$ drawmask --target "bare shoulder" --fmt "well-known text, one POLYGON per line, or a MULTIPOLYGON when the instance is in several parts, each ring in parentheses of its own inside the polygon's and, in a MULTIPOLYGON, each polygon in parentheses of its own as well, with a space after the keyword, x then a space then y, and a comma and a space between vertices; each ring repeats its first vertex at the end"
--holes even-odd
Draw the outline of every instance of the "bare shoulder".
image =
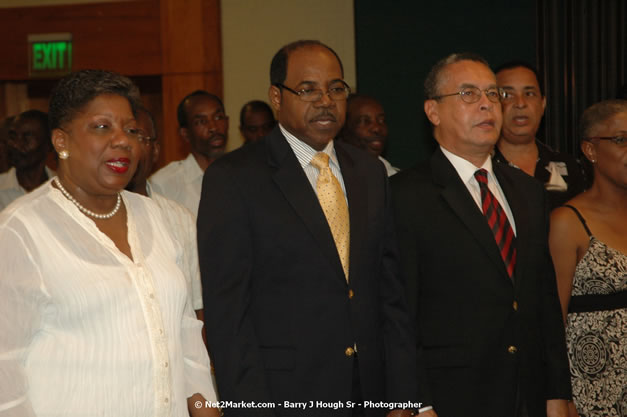
POLYGON ((551 212, 550 229, 550 235, 553 240, 558 239, 563 244, 571 246, 584 247, 588 246, 589 238, 584 226, 574 210, 570 207, 574 207, 580 213, 585 212, 586 202, 578 196, 566 203, 569 207, 564 206, 556 208, 551 212))

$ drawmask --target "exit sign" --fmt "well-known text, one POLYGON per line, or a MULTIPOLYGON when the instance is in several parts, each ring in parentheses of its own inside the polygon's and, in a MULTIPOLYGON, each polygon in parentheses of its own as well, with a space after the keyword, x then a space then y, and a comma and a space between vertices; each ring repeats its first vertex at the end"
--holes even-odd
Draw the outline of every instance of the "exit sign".
POLYGON ((48 78, 61 76, 71 72, 72 64, 72 35, 69 33, 51 33, 49 34, 32 34, 28 35, 29 61, 29 75, 32 77, 44 77, 48 78))

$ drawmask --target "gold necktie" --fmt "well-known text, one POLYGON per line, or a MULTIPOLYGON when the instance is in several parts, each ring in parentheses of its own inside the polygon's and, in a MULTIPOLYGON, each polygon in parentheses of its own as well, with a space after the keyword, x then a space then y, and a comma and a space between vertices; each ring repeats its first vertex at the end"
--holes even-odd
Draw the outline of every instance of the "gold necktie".
POLYGON ((342 189, 338 180, 333 174, 329 166, 329 156, 323 152, 318 152, 310 163, 319 170, 316 188, 318 198, 330 228, 343 268, 347 282, 349 277, 350 224, 349 215, 346 200, 342 189))

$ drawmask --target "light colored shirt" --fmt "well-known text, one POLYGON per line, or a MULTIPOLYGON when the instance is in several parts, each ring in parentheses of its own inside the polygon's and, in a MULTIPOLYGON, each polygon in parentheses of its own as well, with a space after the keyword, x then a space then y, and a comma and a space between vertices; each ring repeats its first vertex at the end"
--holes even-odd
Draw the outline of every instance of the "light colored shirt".
POLYGON ((108 237, 50 182, 15 201, 0 214, 0 326, 0 417, 76 417, 95 416, 188 417, 187 398, 198 392, 210 400, 217 398, 211 380, 209 359, 201 335, 202 322, 198 321, 188 301, 185 279, 176 262, 183 249, 165 225, 160 208, 151 200, 138 194, 122 191, 122 197, 127 210, 128 240, 133 260, 123 254, 108 237))
POLYGON ((184 206, 194 215, 194 219, 197 217, 202 187, 202 181, 204 173, 191 153, 190 153, 186 159, 172 162, 159 170, 150 177, 151 184, 154 191, 184 206))
MULTIPOLYGON (((13 201, 18 198, 28 193, 19 183, 17 176, 15 167, 11 167, 8 171, 0 174, 0 212, 13 201)), ((46 167, 45 168, 48 178, 52 178, 56 175, 55 172, 46 167)))
POLYGON ((189 299, 194 310, 199 310, 203 309, 202 290, 198 259, 196 232, 196 226, 193 214, 186 208, 180 204, 153 191, 149 181, 147 181, 147 190, 148 196, 154 200, 163 211, 165 221, 183 249, 179 265, 186 280, 189 299))
MULTIPOLYGON (((311 162, 313 158, 318 151, 297 138, 288 131, 279 123, 280 129, 294 153, 314 190, 317 195, 316 187, 319 171, 311 162)), ((329 164, 331 171, 338 180, 346 198, 346 190, 332 139, 322 151, 329 156, 329 164)))
POLYGON ((508 220, 513 230, 516 235, 516 227, 514 218, 512 212, 496 177, 493 172, 492 162, 492 158, 488 155, 486 160, 480 168, 468 161, 454 154, 442 147, 439 147, 453 166, 474 200, 478 208, 482 213, 481 194, 478 182, 474 176, 475 172, 481 168, 485 169, 488 173, 488 187, 506 213, 508 220))
POLYGON ((389 177, 399 172, 400 170, 392 165, 390 162, 383 158, 384 157, 379 156, 378 158, 383 164, 386 170, 386 172, 388 176, 389 177))

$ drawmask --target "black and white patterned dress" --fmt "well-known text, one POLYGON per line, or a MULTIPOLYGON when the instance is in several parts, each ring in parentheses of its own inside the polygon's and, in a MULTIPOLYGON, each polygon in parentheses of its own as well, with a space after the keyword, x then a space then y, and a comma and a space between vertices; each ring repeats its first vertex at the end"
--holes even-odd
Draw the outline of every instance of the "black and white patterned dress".
POLYGON ((576 266, 567 321, 566 334, 575 405, 581 417, 627 417, 627 255, 604 244, 593 236, 580 213, 573 207, 567 206, 576 212, 590 238, 590 245, 584 256, 576 266))

